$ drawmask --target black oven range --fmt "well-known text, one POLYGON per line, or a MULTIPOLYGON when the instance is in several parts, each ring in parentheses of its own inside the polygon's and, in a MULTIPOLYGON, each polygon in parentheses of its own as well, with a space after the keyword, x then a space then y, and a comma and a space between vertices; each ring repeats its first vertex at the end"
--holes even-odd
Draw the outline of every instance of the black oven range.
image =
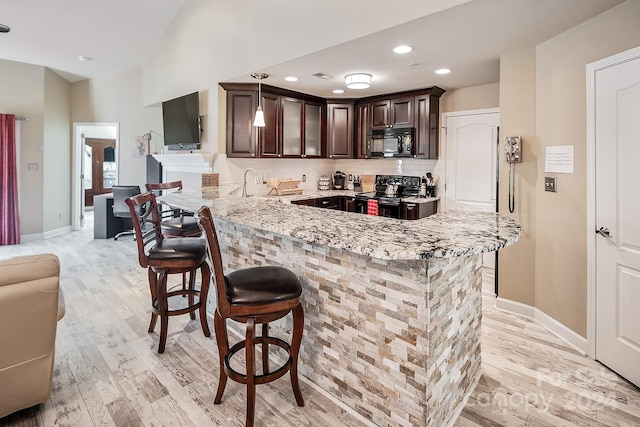
POLYGON ((387 217, 398 218, 402 218, 401 199, 411 197, 418 197, 421 183, 421 177, 398 175, 376 175, 375 182, 375 190, 371 192, 365 192, 356 194, 354 202, 356 212, 366 214, 367 215, 371 199, 377 202, 372 205, 377 207, 378 215, 387 217))

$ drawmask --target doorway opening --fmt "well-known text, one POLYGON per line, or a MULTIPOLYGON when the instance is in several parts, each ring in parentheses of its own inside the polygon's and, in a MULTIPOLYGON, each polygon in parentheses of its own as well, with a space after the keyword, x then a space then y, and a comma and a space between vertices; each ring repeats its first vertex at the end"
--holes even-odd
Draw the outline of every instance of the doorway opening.
POLYGON ((112 186, 118 182, 119 134, 119 123, 81 122, 73 123, 72 184, 72 230, 80 230, 83 226, 85 209, 93 207, 93 196, 110 192, 112 186))

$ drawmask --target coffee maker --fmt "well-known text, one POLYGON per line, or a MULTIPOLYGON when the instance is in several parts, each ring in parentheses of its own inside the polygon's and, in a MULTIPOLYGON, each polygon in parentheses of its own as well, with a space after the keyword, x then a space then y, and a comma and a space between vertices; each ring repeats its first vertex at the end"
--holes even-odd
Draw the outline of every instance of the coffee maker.
POLYGON ((345 177, 346 177, 345 173, 344 173, 340 171, 336 171, 333 176, 333 189, 336 190, 341 190, 345 189, 345 177))

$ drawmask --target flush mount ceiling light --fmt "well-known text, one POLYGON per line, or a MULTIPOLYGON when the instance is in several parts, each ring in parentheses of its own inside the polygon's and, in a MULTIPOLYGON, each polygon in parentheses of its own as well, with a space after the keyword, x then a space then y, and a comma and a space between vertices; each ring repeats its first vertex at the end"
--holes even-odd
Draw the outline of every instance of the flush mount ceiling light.
POLYGON ((265 73, 253 73, 250 75, 254 78, 258 79, 259 83, 259 88, 258 105, 256 113, 254 120, 253 125, 257 127, 264 127, 266 126, 264 118, 264 114, 261 105, 261 80, 269 77, 269 75, 265 73))
POLYGON ((344 93, 344 90, 340 89, 336 89, 331 92, 335 94, 340 94, 344 93))
POLYGON ((2 24, 0 24, 0 33, 8 33, 10 31, 10 27, 6 25, 2 24))
POLYGON ((393 49, 393 53, 394 52, 398 54, 405 54, 411 52, 413 49, 413 47, 406 45, 399 45, 393 49))
POLYGON ((285 80, 290 82, 294 82, 298 81, 298 78, 294 76, 287 76, 289 77, 285 77, 285 80))
POLYGON ((436 69, 435 72, 436 74, 445 75, 443 74, 448 74, 452 71, 450 69, 446 68, 436 69))
POLYGON ((81 55, 77 57, 80 62, 85 62, 92 61, 93 59, 93 58, 86 56, 81 55))
POLYGON ((351 89, 366 89, 370 87, 371 83, 372 75, 365 73, 355 73, 345 76, 346 86, 351 89))

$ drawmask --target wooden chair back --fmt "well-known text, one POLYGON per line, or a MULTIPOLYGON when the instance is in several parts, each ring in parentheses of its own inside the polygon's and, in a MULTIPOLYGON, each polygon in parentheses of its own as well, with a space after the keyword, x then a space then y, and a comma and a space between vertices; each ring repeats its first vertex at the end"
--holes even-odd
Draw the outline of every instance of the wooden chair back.
POLYGON ((231 307, 227 296, 225 279, 220 248, 215 227, 210 209, 206 206, 202 206, 195 215, 198 221, 199 226, 205 236, 206 245, 208 254, 208 260, 210 268, 213 272, 213 278, 216 286, 217 306, 217 310, 223 318, 228 318, 231 314, 231 307))
POLYGON ((135 233, 138 248, 139 262, 140 266, 144 268, 148 268, 148 252, 152 247, 161 242, 164 238, 161 231, 158 211, 158 207, 155 195, 151 192, 147 192, 142 194, 124 199, 130 211, 135 233), (146 213, 143 215, 138 214, 139 209, 146 213))

